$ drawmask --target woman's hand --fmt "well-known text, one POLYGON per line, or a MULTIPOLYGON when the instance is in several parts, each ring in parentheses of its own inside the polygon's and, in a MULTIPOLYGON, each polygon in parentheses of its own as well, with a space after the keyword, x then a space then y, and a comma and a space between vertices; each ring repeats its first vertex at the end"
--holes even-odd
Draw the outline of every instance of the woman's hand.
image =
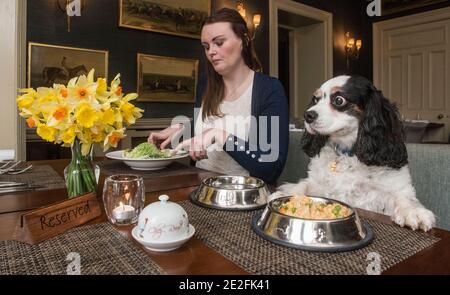
POLYGON ((191 157, 194 161, 198 161, 207 158, 207 148, 211 145, 216 142, 221 146, 225 143, 225 141, 229 134, 225 131, 221 129, 213 129, 213 128, 205 131, 201 134, 186 140, 180 143, 175 149, 176 152, 183 149, 188 150, 191 157))
POLYGON ((149 134, 148 141, 150 143, 156 144, 160 143, 160 149, 164 149, 171 141, 174 136, 180 131, 184 128, 182 124, 177 124, 175 125, 169 126, 169 127, 159 132, 153 132, 149 134))

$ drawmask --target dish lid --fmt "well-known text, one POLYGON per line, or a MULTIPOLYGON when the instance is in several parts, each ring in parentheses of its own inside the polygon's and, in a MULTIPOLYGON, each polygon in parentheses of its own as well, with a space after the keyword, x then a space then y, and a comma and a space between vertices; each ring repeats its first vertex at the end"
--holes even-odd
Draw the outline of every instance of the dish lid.
POLYGON ((161 195, 159 198, 159 202, 155 202, 148 205, 144 208, 139 217, 138 224, 139 237, 145 241, 150 242, 168 242, 180 239, 188 235, 189 228, 188 215, 184 209, 178 204, 169 201, 169 196, 165 195, 161 195))

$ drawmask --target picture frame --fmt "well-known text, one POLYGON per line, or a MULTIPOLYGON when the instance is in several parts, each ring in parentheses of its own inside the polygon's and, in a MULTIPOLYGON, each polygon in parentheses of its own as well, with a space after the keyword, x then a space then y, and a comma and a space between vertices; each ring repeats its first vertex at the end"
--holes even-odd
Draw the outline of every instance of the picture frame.
POLYGON ((211 14, 211 0, 119 0, 119 27, 123 27, 149 31, 185 37, 200 39, 201 27, 205 18, 211 14))
POLYGON ((28 66, 27 85, 32 88, 43 87, 51 87, 54 83, 67 85, 70 79, 83 74, 87 75, 93 67, 95 70, 95 77, 103 77, 108 80, 108 60, 109 52, 107 51, 46 44, 29 42, 28 47, 28 66))
POLYGON ((198 70, 199 60, 152 55, 138 53, 137 58, 137 89, 138 97, 137 101, 142 102, 168 102, 195 103, 196 95, 196 90, 198 78, 198 70))
POLYGON ((405 11, 416 8, 423 7, 438 3, 448 1, 446 0, 382 0, 382 7, 381 11, 383 16, 400 12, 405 11))

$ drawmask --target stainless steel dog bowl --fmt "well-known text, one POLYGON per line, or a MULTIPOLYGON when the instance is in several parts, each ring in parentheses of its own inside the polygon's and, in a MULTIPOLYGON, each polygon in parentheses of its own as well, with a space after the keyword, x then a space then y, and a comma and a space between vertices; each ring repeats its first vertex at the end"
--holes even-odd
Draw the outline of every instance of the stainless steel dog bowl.
POLYGON ((352 213, 348 216, 344 218, 332 219, 304 219, 280 213, 278 209, 292 197, 283 197, 270 201, 263 212, 254 216, 252 222, 252 227, 255 232, 263 238, 277 244, 293 248, 304 250, 326 252, 335 252, 355 250, 363 247, 369 244, 373 238, 373 232, 368 224, 362 223, 356 211, 351 207, 344 203, 338 201, 325 198, 315 197, 309 197, 314 201, 322 202, 326 204, 333 203, 338 203, 351 209, 352 213))
POLYGON ((270 193, 264 181, 254 177, 240 176, 220 176, 208 178, 203 180, 199 188, 190 195, 191 201, 196 204, 210 208, 222 210, 254 210, 266 206, 270 193))

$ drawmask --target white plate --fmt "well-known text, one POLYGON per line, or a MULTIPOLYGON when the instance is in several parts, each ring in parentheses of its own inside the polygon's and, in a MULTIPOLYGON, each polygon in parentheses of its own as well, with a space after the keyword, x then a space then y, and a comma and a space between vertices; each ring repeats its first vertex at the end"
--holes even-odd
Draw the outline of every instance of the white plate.
POLYGON ((115 151, 107 153, 106 156, 108 158, 122 161, 133 169, 138 170, 156 170, 163 169, 175 160, 184 158, 190 155, 186 152, 182 152, 176 155, 169 158, 142 159, 126 158, 123 157, 123 150, 118 150, 120 151, 115 151))
POLYGON ((135 226, 132 231, 132 234, 133 238, 148 249, 153 251, 162 252, 171 251, 179 248, 180 247, 192 237, 195 233, 195 229, 190 223, 189 225, 189 229, 188 236, 181 239, 169 242, 148 242, 141 239, 138 234, 138 226, 135 226))

